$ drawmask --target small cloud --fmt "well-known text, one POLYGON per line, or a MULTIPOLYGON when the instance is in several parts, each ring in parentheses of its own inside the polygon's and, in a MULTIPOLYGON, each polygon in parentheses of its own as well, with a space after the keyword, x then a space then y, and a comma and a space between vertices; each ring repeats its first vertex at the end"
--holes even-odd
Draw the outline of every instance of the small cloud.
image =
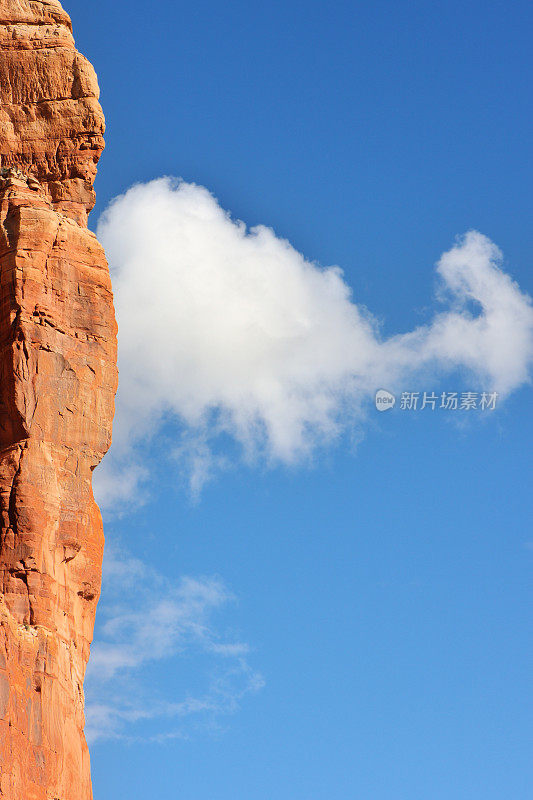
MULTIPOLYGON (((138 560, 112 546, 107 548, 104 563, 104 587, 99 613, 100 622, 92 649, 86 681, 86 736, 90 743, 107 738, 135 738, 136 723, 143 720, 156 720, 159 727, 168 727, 169 722, 187 718, 195 721, 188 729, 209 727, 217 717, 235 712, 246 695, 258 691, 264 684, 262 676, 251 667, 247 659, 251 650, 248 644, 225 637, 217 625, 214 612, 221 612, 235 599, 220 579, 183 577, 172 583, 138 560), (177 655, 197 658, 206 665, 205 686, 200 695, 187 694, 182 699, 162 698, 153 692, 146 693, 140 674, 151 664, 165 661, 175 669, 177 655)), ((161 736, 175 735, 166 730, 161 736)), ((180 730, 179 737, 187 734, 180 730)))
POLYGON ((116 507, 123 508, 127 506, 131 509, 132 505, 136 507, 142 505, 147 496, 145 487, 149 477, 149 471, 134 460, 127 463, 122 463, 120 469, 108 469, 102 465, 93 472, 93 490, 100 504, 104 508, 116 507))

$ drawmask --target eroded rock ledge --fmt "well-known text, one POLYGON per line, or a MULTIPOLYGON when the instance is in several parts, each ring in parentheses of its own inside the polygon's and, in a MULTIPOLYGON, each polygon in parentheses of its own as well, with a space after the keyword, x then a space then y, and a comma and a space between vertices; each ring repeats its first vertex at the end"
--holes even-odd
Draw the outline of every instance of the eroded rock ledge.
POLYGON ((70 20, 56 0, 0 0, 0 799, 5 800, 88 800, 92 797, 88 751, 84 736, 84 678, 100 589, 103 536, 101 517, 92 495, 91 474, 109 447, 116 386, 116 331, 109 274, 104 252, 85 222, 94 202, 93 182, 103 145, 104 119, 98 100, 98 86, 92 66, 75 49, 70 20))

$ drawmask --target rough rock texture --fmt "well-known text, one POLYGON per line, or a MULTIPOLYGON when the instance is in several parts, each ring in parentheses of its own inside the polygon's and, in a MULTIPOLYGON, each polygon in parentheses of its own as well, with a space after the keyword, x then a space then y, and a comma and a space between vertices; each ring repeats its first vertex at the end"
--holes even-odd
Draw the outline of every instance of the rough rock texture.
POLYGON ((69 18, 56 0, 0 0, 0 781, 0 800, 88 800, 92 797, 88 751, 84 736, 83 683, 100 589, 103 536, 101 517, 92 495, 91 474, 109 447, 116 386, 116 331, 109 274, 103 250, 86 226, 87 214, 94 203, 93 182, 103 145, 104 119, 99 105, 97 80, 91 65, 75 50, 69 18))

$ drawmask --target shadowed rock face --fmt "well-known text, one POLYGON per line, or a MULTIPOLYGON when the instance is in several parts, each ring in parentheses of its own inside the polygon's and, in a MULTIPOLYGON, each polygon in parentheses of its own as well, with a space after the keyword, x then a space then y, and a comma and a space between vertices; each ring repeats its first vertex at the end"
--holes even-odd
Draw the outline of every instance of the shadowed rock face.
POLYGON ((100 589, 103 540, 101 517, 92 495, 91 474, 109 447, 116 386, 116 331, 109 274, 103 250, 86 226, 87 214, 94 204, 93 182, 103 145, 104 118, 98 102, 97 80, 91 65, 75 50, 69 18, 56 0, 0 0, 0 403, 0 800, 88 800, 92 797, 88 749, 85 740, 83 683, 100 589))

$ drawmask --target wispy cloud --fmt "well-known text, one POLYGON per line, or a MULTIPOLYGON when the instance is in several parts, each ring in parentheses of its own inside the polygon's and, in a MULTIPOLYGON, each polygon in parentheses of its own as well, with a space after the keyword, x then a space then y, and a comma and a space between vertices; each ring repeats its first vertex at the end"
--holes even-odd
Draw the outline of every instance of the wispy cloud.
POLYGON ((249 645, 223 635, 215 619, 235 599, 220 579, 183 577, 172 583, 140 561, 112 547, 108 547, 105 555, 103 599, 99 609, 100 623, 92 649, 86 683, 86 736, 91 743, 104 738, 136 738, 136 723, 148 720, 158 721, 155 738, 186 736, 196 727, 213 727, 221 716, 235 712, 244 696, 261 688, 264 678, 248 664, 249 645), (203 663, 205 669, 204 686, 192 693, 185 683, 179 690, 146 692, 146 681, 140 682, 139 676, 150 664, 167 668, 168 688, 180 683, 178 655, 203 663), (186 718, 189 724, 176 729, 176 722, 186 718))
POLYGON ((529 380, 533 358, 533 308, 530 300, 501 268, 501 253, 489 239, 474 230, 466 234, 439 260, 436 270, 439 288, 432 320, 415 330, 385 339, 371 313, 355 301, 339 267, 320 268, 263 225, 248 230, 242 222, 233 220, 205 188, 165 178, 132 188, 114 201, 99 221, 98 234, 106 248, 112 270, 118 318, 120 379, 113 449, 94 479, 98 497, 105 506, 138 496, 147 474, 135 452, 169 420, 177 420, 179 432, 172 448, 180 470, 187 469, 193 493, 229 460, 217 443, 230 437, 244 459, 293 464, 309 458, 317 447, 337 441, 344 432, 363 426, 368 399, 382 386, 393 389, 421 375, 441 375, 460 369, 476 376, 477 386, 505 395, 529 380))

